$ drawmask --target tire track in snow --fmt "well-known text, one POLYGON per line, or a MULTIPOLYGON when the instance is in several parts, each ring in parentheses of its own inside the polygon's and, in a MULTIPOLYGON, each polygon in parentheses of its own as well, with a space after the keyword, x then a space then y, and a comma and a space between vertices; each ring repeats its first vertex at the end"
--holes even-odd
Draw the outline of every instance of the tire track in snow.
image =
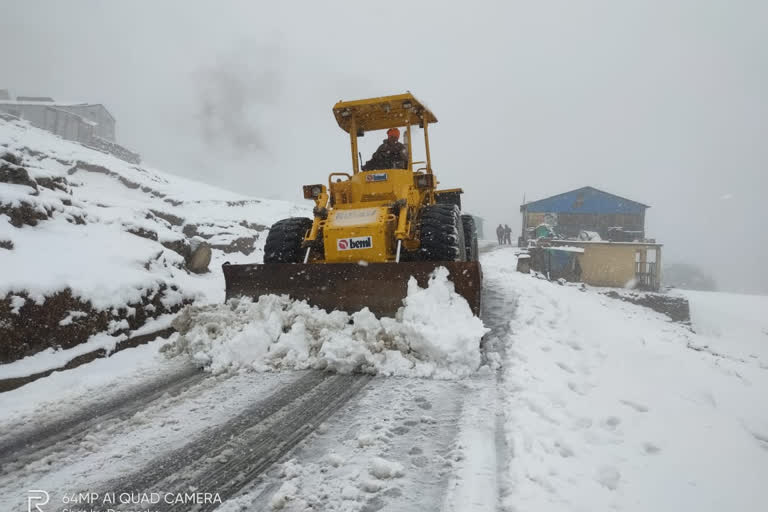
MULTIPOLYGON (((366 375, 337 375, 311 370, 295 382, 248 408, 239 415, 218 428, 191 442, 182 448, 153 461, 135 473, 105 485, 103 489, 113 492, 118 488, 122 492, 189 492, 190 487, 202 492, 220 493, 222 500, 231 498, 284 455, 367 384, 371 377, 366 375)), ((209 511, 217 507, 213 504, 194 506, 161 503, 154 506, 159 510, 209 511)))
POLYGON ((464 382, 377 376, 362 391, 275 465, 267 471, 223 510, 270 511, 286 500, 279 496, 290 496, 286 508, 290 510, 357 510, 371 512, 378 510, 439 510, 454 466, 455 442, 462 404, 466 399, 467 388, 464 382), (385 474, 373 467, 377 466, 391 469, 400 466, 403 472, 385 474), (281 489, 284 484, 295 487, 295 492, 281 489))
POLYGON ((25 460, 32 456, 37 459, 62 449, 63 445, 74 444, 87 435, 95 425, 118 419, 129 418, 155 401, 169 395, 174 396, 197 384, 209 375, 196 367, 191 366, 178 373, 155 380, 140 386, 131 387, 105 402, 92 404, 72 415, 15 434, 0 441, 0 466, 5 474, 11 466, 23 465, 25 460))
MULTIPOLYGON (((484 276, 483 293, 483 302, 485 306, 482 318, 485 326, 492 330, 481 340, 481 346, 484 362, 488 362, 488 354, 493 353, 499 366, 496 370, 495 381, 497 388, 501 387, 503 377, 501 364, 504 360, 511 331, 510 323, 516 313, 518 297, 505 293, 504 288, 498 277, 490 272, 484 276)), ((504 407, 501 396, 494 391, 493 399, 496 403, 496 409, 494 434, 496 479, 495 492, 496 508, 500 507, 501 497, 508 492, 509 483, 506 477, 513 454, 506 442, 503 411, 504 407)))

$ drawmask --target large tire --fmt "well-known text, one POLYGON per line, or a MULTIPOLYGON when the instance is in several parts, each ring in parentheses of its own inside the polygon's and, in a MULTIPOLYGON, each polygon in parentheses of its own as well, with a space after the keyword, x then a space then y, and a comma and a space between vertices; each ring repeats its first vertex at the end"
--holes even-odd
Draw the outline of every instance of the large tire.
POLYGON ((303 262, 304 254, 302 247, 302 243, 307 232, 311 228, 313 221, 308 218, 287 218, 279 221, 273 224, 268 233, 264 251, 264 263, 298 263, 303 262))
POLYGON ((466 261, 466 247, 464 239, 464 232, 459 209, 456 205, 449 204, 434 204, 423 208, 420 221, 420 255, 422 260, 429 261, 466 261))
POLYGON ((466 261, 477 261, 479 257, 477 234, 475 223, 473 217, 470 215, 461 215, 465 243, 466 261))

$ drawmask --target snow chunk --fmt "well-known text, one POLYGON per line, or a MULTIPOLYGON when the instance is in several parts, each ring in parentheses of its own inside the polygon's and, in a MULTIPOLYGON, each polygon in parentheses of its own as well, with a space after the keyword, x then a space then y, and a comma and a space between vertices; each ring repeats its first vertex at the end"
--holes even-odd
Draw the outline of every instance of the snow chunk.
POLYGON ((391 461, 378 457, 374 457, 371 461, 369 471, 374 478, 382 479, 386 479, 399 477, 404 475, 403 466, 399 463, 391 461))
POLYGON ((18 315, 21 307, 23 307, 27 300, 21 296, 15 295, 11 297, 11 313, 18 315))
POLYGON ((599 468, 596 476, 596 480, 601 484, 611 490, 615 490, 617 487, 620 479, 620 475, 619 471, 615 468, 611 466, 603 466, 599 468))
POLYGON ((364 447, 369 446, 374 444, 376 440, 376 436, 373 434, 368 433, 364 434, 360 434, 357 438, 359 447, 364 447))
POLYGON ((79 318, 86 317, 87 313, 80 311, 70 311, 67 317, 66 317, 59 322, 59 326, 63 326, 72 325, 73 321, 79 318))
POLYGON ((345 485, 342 490, 341 494, 342 500, 354 501, 358 499, 359 493, 358 489, 350 485, 345 485))
POLYGON ((299 477, 302 473, 302 466, 297 463, 295 459, 291 459, 282 465, 281 475, 284 479, 289 480, 299 477))
POLYGON ((113 334, 118 331, 122 330, 126 330, 130 327, 126 319, 122 319, 120 320, 113 320, 109 322, 107 331, 111 334, 113 334))
POLYGON ((285 507, 286 504, 295 497, 298 492, 298 487, 290 481, 285 481, 278 491, 273 495, 270 501, 270 506, 275 510, 279 510, 285 507))
POLYGON ((335 453, 331 453, 327 455, 326 459, 329 464, 334 467, 338 467, 342 465, 344 463, 345 459, 340 455, 335 453))
POLYGON ((379 491, 384 487, 379 481, 371 479, 364 479, 359 482, 359 488, 365 492, 374 493, 379 491))

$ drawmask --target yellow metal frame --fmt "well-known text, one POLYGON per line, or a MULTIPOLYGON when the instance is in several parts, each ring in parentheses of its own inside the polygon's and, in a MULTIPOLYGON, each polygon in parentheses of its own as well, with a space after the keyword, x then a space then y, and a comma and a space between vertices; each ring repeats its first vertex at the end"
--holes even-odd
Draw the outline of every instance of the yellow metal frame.
POLYGON ((395 95, 352 101, 338 101, 333 108, 334 115, 340 127, 346 132, 354 133, 351 123, 354 119, 357 129, 365 131, 381 130, 396 127, 406 127, 409 121, 408 114, 412 114, 429 123, 436 123, 437 119, 427 107, 410 93, 395 95))
POLYGON ((429 146, 428 125, 437 122, 436 116, 421 102, 410 93, 352 101, 338 101, 333 108, 333 113, 340 128, 349 133, 354 175, 359 172, 357 139, 360 134, 369 131, 406 127, 409 156, 408 168, 412 171, 412 132, 411 127, 416 121, 424 130, 426 157, 426 171, 431 174, 431 158, 429 146))
POLYGON ((408 250, 419 249, 417 222, 421 207, 435 203, 436 179, 418 180, 418 176, 432 173, 428 125, 437 122, 435 115, 410 93, 352 101, 339 101, 332 109, 339 126, 350 135, 350 146, 352 161, 352 174, 335 172, 329 175, 328 187, 322 186, 322 193, 315 197, 315 216, 312 228, 305 238, 304 246, 311 252, 312 247, 317 247, 318 239, 323 238, 323 257, 314 256, 313 261, 330 263, 356 261, 382 262, 394 260, 398 243, 408 250), (408 141, 408 169, 389 169, 370 171, 360 171, 358 157, 358 136, 368 131, 388 129, 405 127, 408 141), (412 127, 415 123, 424 128, 426 167, 414 172, 412 152, 412 127), (361 247, 348 250, 349 243, 361 247), (419 185, 420 181, 429 182, 428 186, 419 185), (367 247, 371 240, 376 242, 367 247))

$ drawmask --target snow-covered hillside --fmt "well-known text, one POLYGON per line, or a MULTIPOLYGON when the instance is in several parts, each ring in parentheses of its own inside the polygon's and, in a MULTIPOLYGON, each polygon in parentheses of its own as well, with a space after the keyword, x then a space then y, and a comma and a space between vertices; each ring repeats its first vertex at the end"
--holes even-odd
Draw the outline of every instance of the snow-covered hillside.
POLYGON ((255 199, 145 167, 137 166, 59 138, 22 122, 0 120, 0 338, 4 342, 0 352, 0 362, 33 353, 50 345, 72 346, 99 332, 110 335, 113 342, 158 314, 176 311, 183 303, 223 301, 224 285, 219 265, 226 260, 234 262, 260 262, 267 228, 278 219, 295 215, 306 215, 307 210, 286 202, 255 199), (186 269, 191 249, 202 241, 213 247, 209 273, 197 274, 186 269))

